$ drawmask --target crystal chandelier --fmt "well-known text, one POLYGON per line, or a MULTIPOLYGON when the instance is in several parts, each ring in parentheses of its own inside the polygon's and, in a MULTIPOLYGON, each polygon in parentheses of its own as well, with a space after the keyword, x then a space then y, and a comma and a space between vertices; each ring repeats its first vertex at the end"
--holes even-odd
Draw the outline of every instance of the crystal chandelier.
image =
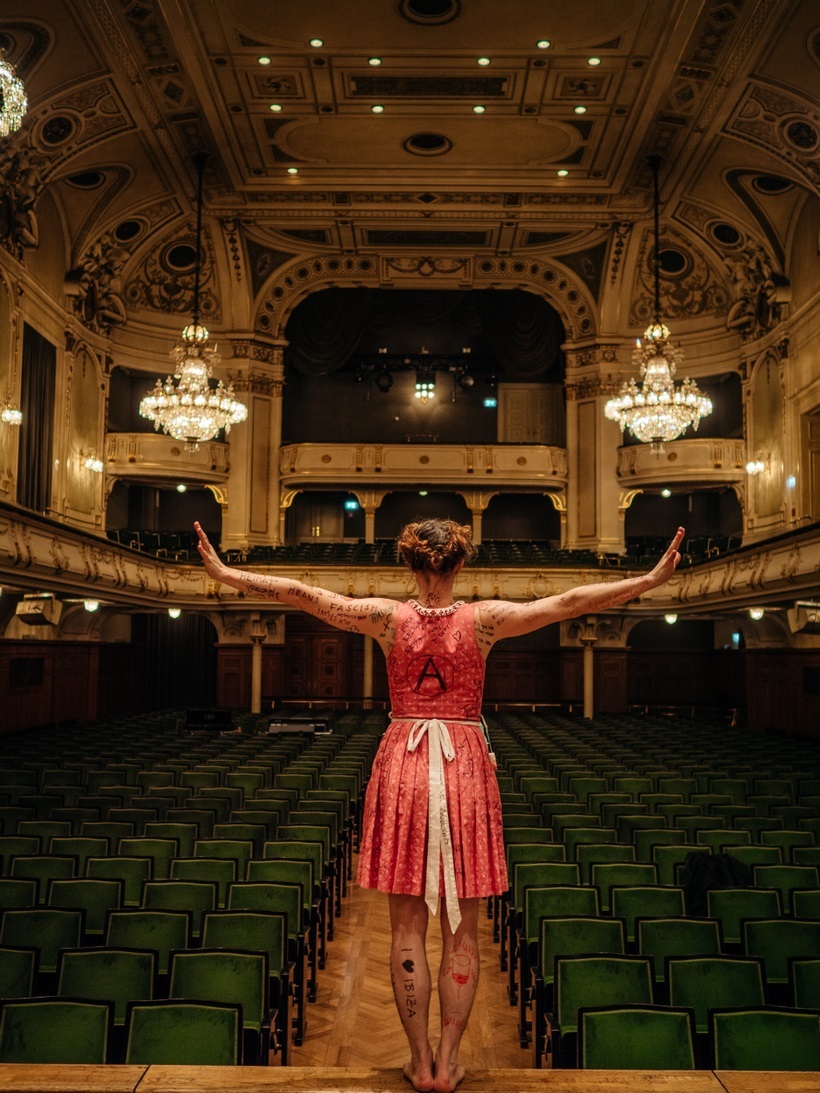
POLYGON ((6 137, 20 128, 28 107, 27 99, 22 81, 15 75, 14 68, 0 54, 0 137, 6 137))
POLYGON ((639 441, 652 444, 654 450, 660 450, 663 442, 675 440, 690 426, 696 430, 702 418, 712 412, 712 401, 701 392, 694 381, 688 378, 679 384, 675 383, 674 376, 683 354, 670 342, 669 331, 660 319, 660 286, 659 205, 658 173, 661 157, 653 156, 650 160, 654 185, 654 319, 644 333, 644 345, 638 338, 632 364, 640 369, 640 384, 633 378, 624 383, 618 395, 605 404, 605 416, 616 422, 622 430, 628 429, 639 441))
POLYGON ((247 419, 247 407, 235 398, 232 384, 225 386, 220 380, 214 388, 210 383, 214 367, 220 359, 217 349, 209 344, 209 332, 200 322, 200 304, 202 205, 203 175, 207 157, 201 155, 195 160, 198 171, 197 190, 196 263, 192 322, 183 329, 181 339, 170 354, 176 366, 173 377, 168 376, 164 382, 158 379, 153 389, 140 401, 139 414, 154 422, 156 431, 161 430, 175 439, 185 442, 186 450, 197 451, 200 442, 211 440, 223 429, 229 434, 231 426, 247 419))

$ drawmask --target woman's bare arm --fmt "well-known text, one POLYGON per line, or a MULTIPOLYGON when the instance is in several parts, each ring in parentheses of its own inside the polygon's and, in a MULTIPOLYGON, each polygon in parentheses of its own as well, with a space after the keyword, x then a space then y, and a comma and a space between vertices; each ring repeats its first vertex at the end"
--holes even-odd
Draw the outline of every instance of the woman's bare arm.
POLYGON ((366 634, 376 639, 385 651, 389 652, 395 633, 396 601, 377 597, 357 599, 341 595, 320 587, 308 585, 294 579, 253 573, 230 567, 223 563, 198 522, 193 525, 198 537, 198 550, 210 578, 246 593, 298 608, 340 629, 366 634))
POLYGON ((525 634, 549 624, 619 605, 665 583, 673 573, 680 560, 678 549, 685 533, 684 528, 679 528, 669 547, 653 570, 647 574, 618 581, 599 583, 576 587, 565 593, 521 604, 503 601, 485 601, 477 605, 476 620, 476 635, 479 646, 485 656, 494 643, 500 639, 525 634))

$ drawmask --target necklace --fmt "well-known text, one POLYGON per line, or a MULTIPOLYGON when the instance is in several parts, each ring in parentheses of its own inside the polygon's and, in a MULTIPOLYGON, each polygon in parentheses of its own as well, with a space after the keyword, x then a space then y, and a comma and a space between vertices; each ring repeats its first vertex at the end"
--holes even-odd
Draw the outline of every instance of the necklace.
POLYGON ((437 608, 425 606, 419 603, 415 600, 411 600, 410 603, 417 612, 423 616, 443 616, 453 614, 464 605, 464 601, 458 601, 445 607, 437 608))

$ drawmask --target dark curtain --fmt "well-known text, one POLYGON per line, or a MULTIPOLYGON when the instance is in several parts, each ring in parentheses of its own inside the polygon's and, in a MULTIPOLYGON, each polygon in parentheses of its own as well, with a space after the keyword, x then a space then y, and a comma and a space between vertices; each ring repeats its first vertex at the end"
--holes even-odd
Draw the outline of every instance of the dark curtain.
POLYGON ((326 375, 342 367, 355 351, 367 326, 373 298, 373 289, 338 289, 334 288, 312 294, 302 301, 290 317, 285 332, 289 345, 286 351, 286 362, 303 374, 313 376, 326 375))
POLYGON ((211 706, 215 704, 216 688, 217 658, 215 645, 216 635, 212 624, 203 615, 185 613, 175 621, 165 613, 132 616, 132 644, 136 658, 142 666, 139 705, 142 710, 211 706))
POLYGON ((30 326, 24 323, 22 362, 21 407, 23 418, 20 428, 18 468, 18 504, 41 513, 50 509, 56 372, 56 347, 30 326))
POLYGON ((556 312, 539 297, 519 290, 488 290, 481 293, 479 311, 484 335, 491 352, 499 362, 503 371, 509 375, 520 379, 535 378, 548 371, 557 361, 564 333, 560 319, 556 312))

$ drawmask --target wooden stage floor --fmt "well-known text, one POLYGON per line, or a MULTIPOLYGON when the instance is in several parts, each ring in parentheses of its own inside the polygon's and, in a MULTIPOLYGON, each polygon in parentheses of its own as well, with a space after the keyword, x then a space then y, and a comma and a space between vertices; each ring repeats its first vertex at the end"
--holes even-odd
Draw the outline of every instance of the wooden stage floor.
MULTIPOLYGON (((410 1088, 397 1069, 360 1068, 270 1067, 79 1066, 7 1064, 0 1066, 0 1093, 235 1093, 406 1093, 410 1088)), ((704 1071, 684 1072, 531 1070, 512 1069, 477 1070, 470 1072, 459 1088, 464 1093, 492 1090, 501 1093, 820 1093, 820 1072, 778 1072, 704 1071)))

